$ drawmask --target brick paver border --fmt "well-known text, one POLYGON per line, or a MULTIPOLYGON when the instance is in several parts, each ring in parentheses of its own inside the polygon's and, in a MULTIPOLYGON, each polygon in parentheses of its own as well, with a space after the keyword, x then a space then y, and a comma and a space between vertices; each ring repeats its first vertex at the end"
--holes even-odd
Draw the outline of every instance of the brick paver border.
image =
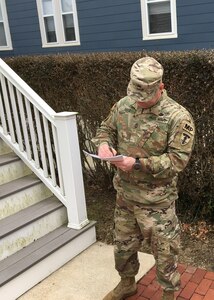
MULTIPOLYGON (((181 275, 181 289, 175 293, 177 300, 214 300, 214 272, 211 272, 204 269, 192 267, 193 266, 187 266, 183 264, 179 264, 178 268, 181 275)), ((160 286, 156 280, 156 269, 154 266, 150 271, 139 280, 137 284, 138 288, 138 292, 133 296, 127 298, 127 300, 161 300, 162 290, 160 286)))

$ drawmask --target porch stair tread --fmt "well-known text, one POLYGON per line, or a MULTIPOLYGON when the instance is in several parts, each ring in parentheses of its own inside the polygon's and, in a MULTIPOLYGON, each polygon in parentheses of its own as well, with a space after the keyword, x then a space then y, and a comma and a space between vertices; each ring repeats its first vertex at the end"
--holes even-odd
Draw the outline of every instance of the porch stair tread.
POLYGON ((15 180, 9 182, 1 185, 0 190, 0 199, 4 198, 11 195, 26 189, 35 185, 41 183, 40 179, 36 176, 34 174, 30 174, 30 175, 25 176, 15 180))
POLYGON ((7 154, 0 155, 0 166, 6 165, 7 163, 11 163, 17 161, 21 160, 20 159, 14 152, 11 152, 7 154))
POLYGON ((58 209, 64 205, 54 196, 52 196, 48 198, 37 203, 18 212, 1 220, 0 221, 0 238, 2 238, 14 232, 30 223, 31 223, 58 209))
POLYGON ((80 230, 76 230, 68 228, 64 225, 60 227, 48 234, 42 237, 31 244, 0 262, 0 287, 24 272, 39 262, 65 245, 95 225, 95 221, 91 221, 89 224, 80 230))

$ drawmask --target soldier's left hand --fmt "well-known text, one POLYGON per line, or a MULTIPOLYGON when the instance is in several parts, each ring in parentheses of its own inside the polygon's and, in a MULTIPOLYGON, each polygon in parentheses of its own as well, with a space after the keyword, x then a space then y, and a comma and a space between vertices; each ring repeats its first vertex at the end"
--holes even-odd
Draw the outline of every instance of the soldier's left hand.
POLYGON ((122 161, 114 162, 110 162, 120 169, 125 172, 127 172, 131 171, 135 162, 135 159, 132 157, 124 156, 122 161))

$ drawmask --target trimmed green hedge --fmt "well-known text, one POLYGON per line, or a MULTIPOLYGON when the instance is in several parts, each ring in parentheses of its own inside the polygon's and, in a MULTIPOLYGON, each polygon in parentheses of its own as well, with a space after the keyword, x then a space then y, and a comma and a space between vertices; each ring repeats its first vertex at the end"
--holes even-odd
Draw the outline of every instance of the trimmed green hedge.
MULTIPOLYGON (((134 61, 146 55, 154 56, 163 66, 165 71, 163 80, 169 96, 187 108, 191 113, 195 121, 197 131, 196 144, 191 160, 185 172, 181 174, 179 182, 180 196, 178 203, 178 211, 184 219, 205 218, 214 220, 214 185, 213 174, 214 158, 213 154, 214 144, 213 129, 214 118, 213 114, 214 102, 214 51, 192 51, 188 52, 141 52, 119 53, 102 53, 82 55, 67 54, 63 55, 31 56, 4 59, 55 111, 79 111, 79 135, 81 148, 91 151, 92 147, 90 141, 101 121, 108 113, 112 105, 121 98, 125 96, 129 77, 130 68, 134 61)), ((82 156, 85 181, 92 184, 98 183, 101 187, 111 188, 113 171, 105 164, 94 162, 95 170, 88 165, 86 159, 82 156)))

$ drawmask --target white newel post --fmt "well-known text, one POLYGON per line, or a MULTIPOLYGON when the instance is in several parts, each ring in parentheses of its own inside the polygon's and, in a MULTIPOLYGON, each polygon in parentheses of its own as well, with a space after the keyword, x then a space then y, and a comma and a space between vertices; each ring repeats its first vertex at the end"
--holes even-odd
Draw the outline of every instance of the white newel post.
POLYGON ((89 223, 87 216, 86 205, 81 162, 76 118, 77 113, 65 112, 61 112, 63 113, 58 113, 54 116, 57 133, 59 155, 61 162, 61 170, 63 179, 65 196, 68 216, 68 227, 75 229, 80 229, 89 223))

